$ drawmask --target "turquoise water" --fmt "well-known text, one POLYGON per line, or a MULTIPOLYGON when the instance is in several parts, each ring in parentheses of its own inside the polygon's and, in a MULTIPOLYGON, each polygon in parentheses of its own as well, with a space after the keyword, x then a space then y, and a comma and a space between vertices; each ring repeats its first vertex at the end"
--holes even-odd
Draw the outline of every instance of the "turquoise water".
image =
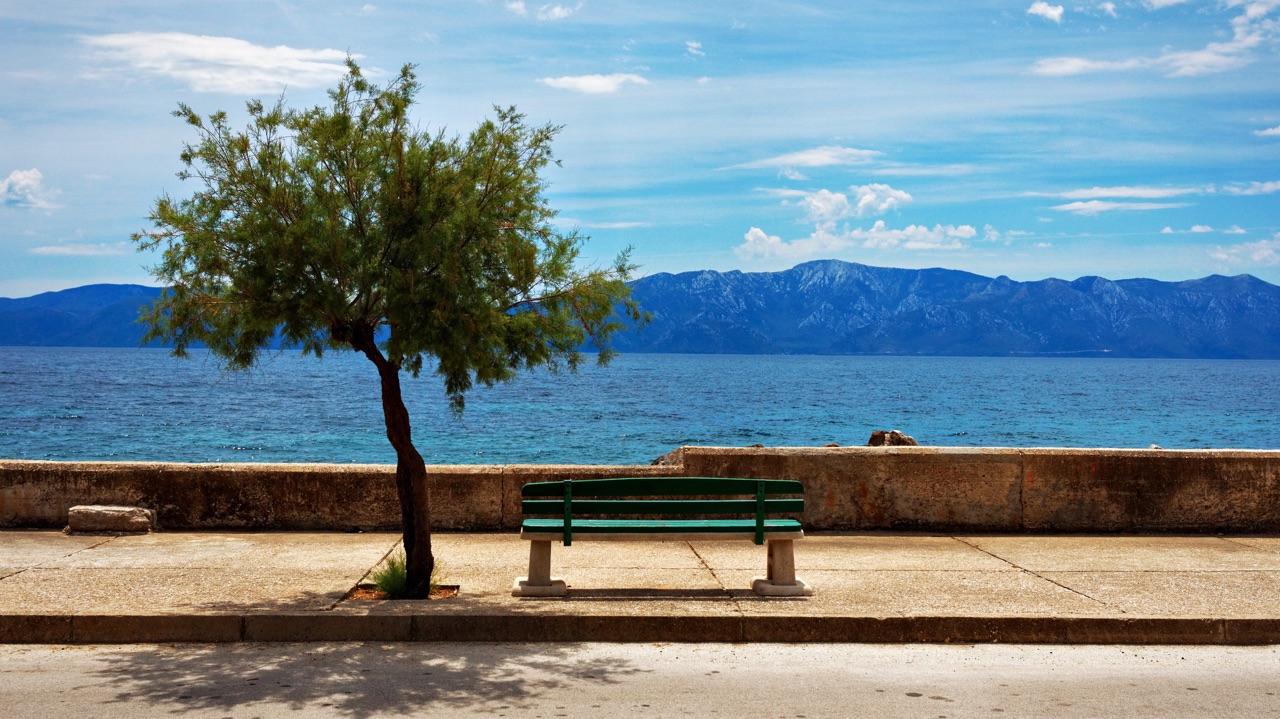
MULTIPOLYGON (((667 355, 623 355, 607 368, 591 367, 577 375, 529 374, 508 385, 472 392, 462 419, 452 417, 438 381, 432 375, 404 382, 417 445, 429 463, 646 463, 680 445, 862 445, 873 429, 901 429, 928 446, 1162 447, 1169 448, 1280 448, 1280 362, 1092 359, 667 355)), ((207 354, 179 361, 160 349, 0 348, 0 459, 391 463, 395 460, 384 434, 376 374, 370 362, 350 353, 316 359, 285 352, 250 373, 223 373, 207 354)))

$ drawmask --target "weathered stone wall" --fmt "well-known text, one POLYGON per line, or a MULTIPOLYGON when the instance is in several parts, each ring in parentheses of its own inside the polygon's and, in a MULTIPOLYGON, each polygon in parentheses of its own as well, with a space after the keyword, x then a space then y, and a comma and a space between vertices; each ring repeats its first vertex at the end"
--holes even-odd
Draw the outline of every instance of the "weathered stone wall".
POLYGON ((741 476, 800 480, 806 486, 804 526, 827 529, 893 529, 922 530, 960 528, 1003 530, 1023 529, 1020 493, 1022 474, 1021 452, 1016 449, 888 447, 862 448, 785 448, 709 449, 689 447, 684 453, 684 469, 689 475, 729 477, 741 476))
MULTIPOLYGON (((520 488, 525 482, 617 476, 731 476, 798 479, 806 485, 805 527, 812 530, 897 530, 1021 532, 1280 532, 1280 451, 1212 451, 894 447, 806 448, 688 448, 683 453, 684 466, 430 466, 433 491, 433 525, 440 530, 513 529, 519 525, 520 488)), ((377 465, 196 464, 0 461, 0 527, 64 527, 69 507, 79 504, 124 504, 155 509, 160 529, 395 529, 400 522, 392 467, 377 465)))
MULTIPOLYGON (((269 464, 211 464, 0 461, 0 527, 60 528, 66 525, 69 507, 82 504, 136 505, 156 510, 160 529, 275 529, 392 530, 401 526, 393 465, 269 464)), ((454 465, 427 467, 432 488, 432 516, 434 529, 475 531, 519 527, 519 488, 526 482, 618 476, 679 475, 679 467, 454 465)))
POLYGON ((824 529, 876 529, 942 531, 1096 532, 1280 532, 1280 451, 954 448, 915 447, 839 448, 689 448, 684 452, 684 474, 711 476, 745 476, 801 480, 806 486, 805 526, 824 529))

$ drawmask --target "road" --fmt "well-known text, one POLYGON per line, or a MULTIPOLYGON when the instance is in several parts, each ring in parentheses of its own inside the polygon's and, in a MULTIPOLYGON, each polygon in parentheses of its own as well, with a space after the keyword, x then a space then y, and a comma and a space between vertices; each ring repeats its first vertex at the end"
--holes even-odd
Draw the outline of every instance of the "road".
POLYGON ((822 717, 928 718, 991 717, 1241 717, 1280 717, 1280 647, 1177 647, 860 645, 374 644, 235 644, 227 645, 32 646, 0 645, 0 716, 16 719, 95 719, 167 717, 261 719, 289 716, 366 718, 385 717, 705 717, 814 719, 822 717))

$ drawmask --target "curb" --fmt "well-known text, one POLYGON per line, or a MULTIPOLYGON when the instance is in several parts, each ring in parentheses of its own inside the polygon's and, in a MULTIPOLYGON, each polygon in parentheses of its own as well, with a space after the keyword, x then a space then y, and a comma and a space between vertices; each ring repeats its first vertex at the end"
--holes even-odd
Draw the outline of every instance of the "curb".
POLYGON ((777 616, 773 617, 605 616, 451 615, 296 614, 126 615, 0 615, 0 644, 77 644, 377 641, 474 642, 867 643, 954 643, 1254 645, 1280 644, 1280 618, 1060 617, 985 617, 929 616, 903 617, 777 616))

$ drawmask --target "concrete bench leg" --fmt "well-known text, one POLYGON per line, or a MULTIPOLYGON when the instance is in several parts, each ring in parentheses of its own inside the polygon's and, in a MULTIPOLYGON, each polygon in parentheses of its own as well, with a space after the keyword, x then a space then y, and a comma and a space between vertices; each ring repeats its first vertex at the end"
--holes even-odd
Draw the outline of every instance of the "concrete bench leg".
POLYGON ((517 577, 513 586, 512 595, 519 597, 555 597, 567 595, 567 583, 562 579, 550 575, 551 541, 531 541, 528 576, 517 577))
POLYGON ((767 577, 755 577, 752 585, 753 591, 760 596, 810 596, 813 592, 812 588, 805 582, 795 576, 794 551, 794 540, 769 540, 767 544, 767 577))

